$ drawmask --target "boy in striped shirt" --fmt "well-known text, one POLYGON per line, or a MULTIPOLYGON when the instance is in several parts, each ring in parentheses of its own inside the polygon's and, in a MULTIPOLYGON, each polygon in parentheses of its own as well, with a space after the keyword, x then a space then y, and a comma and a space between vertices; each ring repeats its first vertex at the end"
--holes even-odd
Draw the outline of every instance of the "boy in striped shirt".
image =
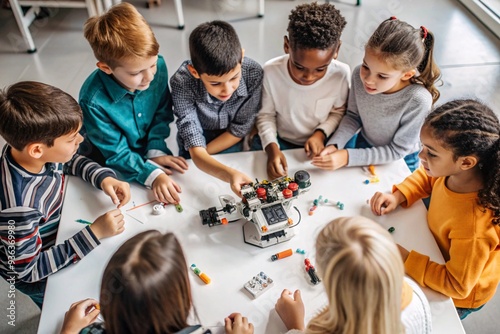
POLYGON ((121 233, 124 229, 123 216, 119 209, 130 200, 129 184, 116 179, 114 172, 76 153, 83 138, 79 133, 83 117, 79 105, 71 96, 57 88, 42 83, 26 81, 15 84, 0 92, 0 134, 7 143, 2 150, 0 160, 0 275, 20 291, 28 295, 41 308, 47 277, 70 264, 79 260, 100 244, 99 239, 108 237, 121 233), (94 223, 86 227, 61 244, 56 245, 55 240, 59 224, 63 200, 64 174, 77 175, 94 186, 102 189, 118 207, 97 218, 94 223))

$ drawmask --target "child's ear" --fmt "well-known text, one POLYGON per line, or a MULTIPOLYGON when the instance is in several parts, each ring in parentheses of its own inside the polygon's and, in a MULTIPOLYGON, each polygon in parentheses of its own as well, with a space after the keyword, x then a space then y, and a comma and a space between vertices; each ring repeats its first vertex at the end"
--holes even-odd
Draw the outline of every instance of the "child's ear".
POLYGON ((337 59, 341 44, 342 44, 342 42, 340 39, 336 47, 335 48, 334 53, 332 58, 336 60, 337 59))
POLYGON ((284 51, 287 55, 288 53, 289 55, 290 47, 288 36, 285 35, 284 38, 284 51))
POLYGON ((113 73, 113 69, 112 71, 111 67, 104 63, 99 61, 96 65, 100 70, 109 75, 113 73))
POLYGON ((31 143, 33 144, 28 144, 25 149, 28 154, 31 158, 37 159, 41 158, 44 152, 44 149, 45 145, 41 143, 31 143))
POLYGON ((478 164, 478 160, 477 157, 473 156, 466 156, 464 157, 460 157, 460 168, 465 171, 465 170, 469 170, 473 168, 478 164))
POLYGON ((411 70, 406 72, 401 79, 402 80, 408 80, 412 78, 416 73, 416 70, 414 69, 411 70))
POLYGON ((187 67, 188 71, 192 74, 191 75, 197 79, 200 79, 200 76, 196 69, 190 64, 188 64, 187 67))
POLYGON ((243 63, 243 59, 245 54, 245 49, 242 48, 242 56, 241 63, 243 63))

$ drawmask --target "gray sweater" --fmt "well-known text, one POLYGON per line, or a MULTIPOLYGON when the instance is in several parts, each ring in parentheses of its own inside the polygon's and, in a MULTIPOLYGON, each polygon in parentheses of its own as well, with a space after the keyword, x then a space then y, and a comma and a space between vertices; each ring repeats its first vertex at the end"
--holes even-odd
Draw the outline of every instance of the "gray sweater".
POLYGON ((360 76, 360 65, 353 70, 351 89, 349 93, 347 111, 338 128, 326 145, 336 144, 339 149, 343 148, 350 138, 360 129, 363 136, 373 147, 365 149, 348 149, 349 159, 348 166, 362 166, 372 164, 385 164, 403 158, 407 155, 420 150, 419 139, 420 128, 426 115, 430 112, 432 105, 432 96, 423 85, 412 84, 395 93, 370 95, 364 89, 360 76))

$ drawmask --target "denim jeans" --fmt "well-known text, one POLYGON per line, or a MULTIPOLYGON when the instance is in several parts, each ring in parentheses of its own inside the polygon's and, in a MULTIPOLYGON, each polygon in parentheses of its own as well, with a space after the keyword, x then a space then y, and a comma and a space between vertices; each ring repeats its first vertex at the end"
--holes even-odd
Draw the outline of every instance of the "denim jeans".
POLYGON ((40 281, 31 283, 19 282, 15 283, 16 289, 25 294, 29 296, 37 306, 41 309, 43 303, 46 285, 46 279, 40 281))
MULTIPOLYGON (((205 138, 207 144, 222 134, 227 131, 224 129, 220 130, 204 130, 203 135, 205 138)), ((218 153, 219 154, 232 153, 239 152, 243 151, 243 142, 244 138, 234 145, 218 153)), ((183 157, 186 159, 190 159, 191 157, 189 151, 186 151, 180 144, 179 147, 179 156, 183 157)))
POLYGON ((483 308, 485 304, 477 308, 462 308, 456 307, 457 312, 461 320, 465 319, 467 316, 473 312, 476 312, 483 308))
MULTIPOLYGON (((253 151, 259 151, 263 150, 262 142, 261 141, 260 137, 257 133, 255 136, 250 139, 250 150, 253 151)), ((278 136, 277 138, 280 149, 281 150, 285 150, 298 148, 302 148, 305 146, 291 143, 282 139, 278 136)))
MULTIPOLYGON (((358 133, 353 136, 346 144, 344 148, 370 148, 373 146, 372 145, 368 143, 361 133, 358 133)), ((411 153, 404 157, 404 159, 411 172, 414 172, 419 166, 419 160, 418 156, 419 152, 415 152, 411 153)))

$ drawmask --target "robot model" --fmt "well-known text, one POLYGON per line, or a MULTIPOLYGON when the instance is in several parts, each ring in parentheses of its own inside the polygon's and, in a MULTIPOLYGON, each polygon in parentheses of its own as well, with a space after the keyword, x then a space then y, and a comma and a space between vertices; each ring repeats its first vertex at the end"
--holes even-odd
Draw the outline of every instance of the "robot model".
POLYGON ((295 235, 290 228, 294 224, 288 214, 292 203, 302 192, 308 191, 311 185, 309 172, 302 170, 296 172, 293 179, 287 176, 281 177, 272 181, 262 180, 242 187, 241 192, 243 200, 237 203, 231 195, 220 195, 219 199, 222 207, 213 207, 200 211, 200 215, 203 225, 214 226, 227 224, 244 218, 248 221, 243 225, 244 242, 263 248, 290 240, 295 235))

